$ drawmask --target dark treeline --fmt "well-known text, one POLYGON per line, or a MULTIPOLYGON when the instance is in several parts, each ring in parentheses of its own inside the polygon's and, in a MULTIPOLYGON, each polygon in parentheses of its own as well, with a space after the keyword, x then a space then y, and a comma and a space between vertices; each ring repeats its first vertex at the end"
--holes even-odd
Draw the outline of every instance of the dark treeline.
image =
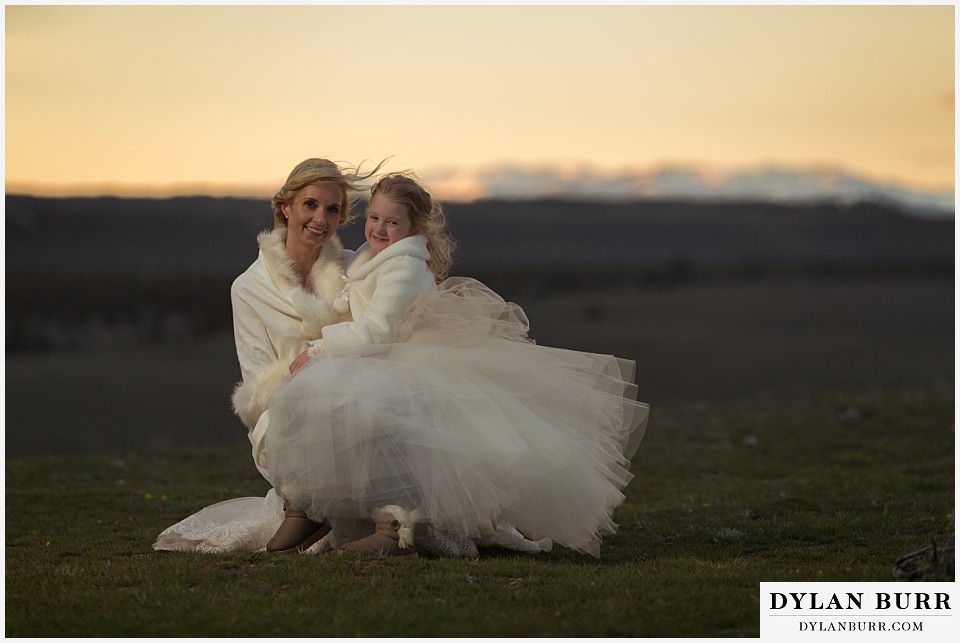
MULTIPOLYGON (((660 265, 681 259, 708 269, 748 263, 867 263, 953 260, 953 219, 926 219, 910 216, 888 205, 864 203, 847 206, 829 203, 787 205, 750 202, 715 203, 651 201, 621 203, 554 200, 526 201, 485 201, 447 204, 451 232, 460 242, 456 267, 468 271, 489 267, 617 264, 660 265)), ((273 225, 267 200, 220 198, 122 199, 118 198, 52 199, 6 196, 6 268, 16 273, 56 270, 119 270, 138 273, 237 274, 256 257, 256 233, 273 225)), ((363 240, 360 222, 339 229, 345 245, 353 249, 363 240)))
MULTIPOLYGON (((460 244, 453 273, 479 278, 509 299, 561 291, 621 287, 673 287, 692 282, 795 278, 952 278, 954 266, 954 220, 914 218, 885 205, 722 203, 659 202, 605 203, 546 201, 451 203, 447 207, 452 232, 460 244)), ((273 225, 268 201, 218 198, 128 199, 111 198, 59 199, 10 196, 6 197, 6 345, 8 351, 59 349, 93 344, 114 345, 153 343, 230 329, 229 283, 256 258, 255 234, 273 225)), ((339 230, 345 246, 353 249, 363 240, 360 222, 339 230)))

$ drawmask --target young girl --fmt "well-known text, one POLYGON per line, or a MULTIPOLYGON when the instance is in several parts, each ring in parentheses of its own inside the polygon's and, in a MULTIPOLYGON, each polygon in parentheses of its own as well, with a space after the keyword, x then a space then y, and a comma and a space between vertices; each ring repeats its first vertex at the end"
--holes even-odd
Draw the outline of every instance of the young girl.
POLYGON ((352 313, 353 321, 329 325, 294 367, 294 377, 276 391, 271 401, 271 422, 264 447, 276 492, 315 520, 333 523, 332 542, 338 542, 337 525, 373 518, 375 533, 340 545, 345 550, 417 557, 413 533, 441 533, 468 551, 480 544, 524 543, 528 550, 546 549, 551 541, 598 556, 601 535, 615 531, 611 512, 625 499, 621 491, 630 479, 629 461, 645 428, 648 406, 635 400, 632 363, 618 358, 539 346, 527 337, 528 322, 521 308, 504 300, 474 279, 446 278, 454 243, 446 233, 442 209, 416 181, 405 174, 390 174, 372 188, 365 229, 366 240, 347 269, 343 291, 333 306, 352 313), (516 529, 530 538, 541 538, 539 544, 521 538, 516 529))

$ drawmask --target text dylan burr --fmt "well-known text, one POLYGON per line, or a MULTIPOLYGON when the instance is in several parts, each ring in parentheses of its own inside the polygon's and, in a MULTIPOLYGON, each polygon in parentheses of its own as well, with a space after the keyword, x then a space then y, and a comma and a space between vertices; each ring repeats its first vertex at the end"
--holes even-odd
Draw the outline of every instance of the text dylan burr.
MULTIPOLYGON (((801 610, 859 610, 864 608, 864 592, 849 592, 839 595, 835 593, 821 596, 816 592, 793 592, 787 593, 771 592, 771 609, 778 610, 787 608, 801 610)), ((950 597, 948 593, 904 592, 876 592, 872 597, 872 601, 867 603, 867 607, 879 610, 893 609, 908 610, 951 610, 949 603, 950 597)))

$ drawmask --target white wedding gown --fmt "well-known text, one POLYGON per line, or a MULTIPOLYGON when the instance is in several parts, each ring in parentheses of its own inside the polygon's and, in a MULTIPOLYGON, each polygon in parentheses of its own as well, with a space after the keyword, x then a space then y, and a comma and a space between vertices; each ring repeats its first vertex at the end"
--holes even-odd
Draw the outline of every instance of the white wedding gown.
MULTIPOLYGON (((624 501, 623 489, 632 477, 628 467, 646 426, 648 406, 636 400, 632 362, 611 356, 539 346, 527 337, 528 321, 519 305, 508 303, 475 279, 451 278, 419 296, 407 311, 396 343, 366 347, 360 354, 315 359, 275 392, 270 402, 264 445, 269 480, 292 505, 333 523, 333 532, 308 552, 319 552, 372 532, 371 511, 390 504, 405 508, 416 523, 416 546, 442 556, 476 556, 477 545, 496 545, 528 552, 549 550, 553 542, 597 556, 602 536, 614 532, 613 510, 624 501)), ((282 504, 273 490, 266 497, 229 500, 206 508, 162 532, 154 548, 159 549, 215 552, 262 550, 282 520, 282 504)))

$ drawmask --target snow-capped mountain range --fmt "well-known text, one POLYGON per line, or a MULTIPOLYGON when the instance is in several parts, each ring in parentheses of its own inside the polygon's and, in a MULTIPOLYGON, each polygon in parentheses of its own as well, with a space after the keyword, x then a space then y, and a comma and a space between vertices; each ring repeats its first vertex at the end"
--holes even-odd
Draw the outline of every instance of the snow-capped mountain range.
POLYGON ((424 173, 424 177, 441 199, 471 201, 483 198, 521 199, 550 198, 576 198, 622 200, 640 199, 751 200, 782 202, 824 201, 853 202, 870 200, 894 203, 911 212, 931 216, 953 216, 956 199, 953 191, 927 191, 898 185, 877 183, 837 169, 800 170, 791 168, 771 167, 726 172, 674 166, 642 171, 605 172, 588 168, 523 168, 516 165, 474 171, 447 168, 424 173))

